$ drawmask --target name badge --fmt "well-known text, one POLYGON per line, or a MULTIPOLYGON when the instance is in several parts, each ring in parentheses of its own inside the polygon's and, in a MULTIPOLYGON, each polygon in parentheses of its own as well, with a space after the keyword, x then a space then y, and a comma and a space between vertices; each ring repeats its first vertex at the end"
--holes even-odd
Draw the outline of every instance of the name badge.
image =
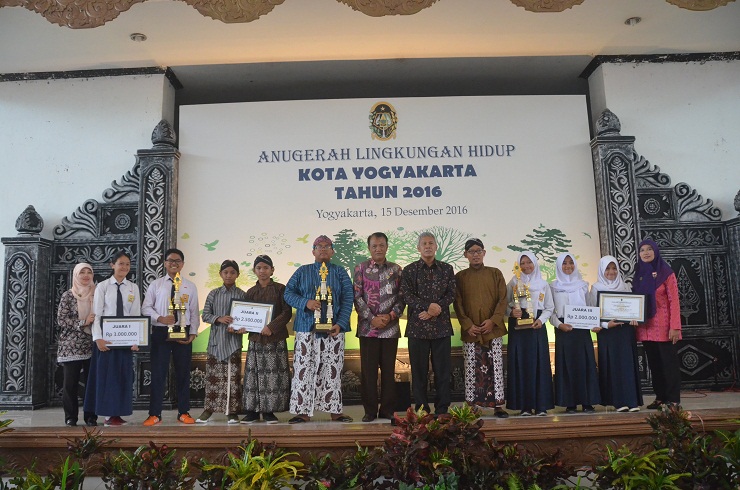
POLYGON ((542 291, 539 296, 539 302, 543 302, 545 297, 545 295, 542 291))
POLYGON ((183 304, 188 302, 189 296, 188 294, 181 294, 180 296, 183 304))
POLYGON ((128 297, 128 301, 129 303, 133 303, 134 299, 134 295, 133 294, 129 294, 128 297))

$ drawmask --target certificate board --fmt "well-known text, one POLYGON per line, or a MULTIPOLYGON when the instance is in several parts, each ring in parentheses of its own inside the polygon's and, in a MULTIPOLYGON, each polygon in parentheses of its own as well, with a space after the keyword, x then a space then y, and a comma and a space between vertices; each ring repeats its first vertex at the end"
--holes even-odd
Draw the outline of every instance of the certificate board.
POLYGON ((235 320, 230 325, 234 330, 255 333, 260 333, 264 327, 268 325, 272 318, 273 304, 249 302, 232 299, 230 316, 235 320))
POLYGON ((645 295, 628 292, 616 292, 612 293, 600 291, 598 295, 598 303, 602 320, 606 321, 611 320, 616 320, 625 322, 635 321, 640 322, 645 322, 645 295))
POLYGON ((128 316, 124 317, 106 316, 101 317, 102 339, 109 342, 108 348, 129 348, 134 345, 143 346, 149 346, 150 318, 145 316, 139 317, 128 316))

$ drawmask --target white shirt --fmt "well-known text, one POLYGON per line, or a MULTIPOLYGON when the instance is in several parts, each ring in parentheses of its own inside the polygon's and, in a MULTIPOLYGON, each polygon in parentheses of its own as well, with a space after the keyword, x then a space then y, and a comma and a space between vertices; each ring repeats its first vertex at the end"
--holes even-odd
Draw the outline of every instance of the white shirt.
MULTIPOLYGON (((110 278, 98 284, 95 290, 93 301, 93 311, 97 320, 93 323, 92 330, 93 340, 102 339, 101 317, 106 316, 115 316, 117 307, 117 294, 118 288, 116 279, 113 277, 110 278)), ((141 304, 138 286, 124 278, 120 289, 123 300, 123 308, 125 316, 141 316, 141 304)))
MULTIPOLYGON (((171 302, 172 280, 168 275, 152 282, 149 286, 141 309, 143 314, 150 317, 153 326, 167 326, 157 321, 160 316, 164 317, 170 314, 168 309, 171 302)), ((200 322, 198 295, 195 284, 185 278, 181 278, 182 280, 179 290, 179 295, 184 299, 187 295, 186 308, 184 314, 185 318, 179 323, 183 326, 190 326, 188 334, 197 335, 200 322)))

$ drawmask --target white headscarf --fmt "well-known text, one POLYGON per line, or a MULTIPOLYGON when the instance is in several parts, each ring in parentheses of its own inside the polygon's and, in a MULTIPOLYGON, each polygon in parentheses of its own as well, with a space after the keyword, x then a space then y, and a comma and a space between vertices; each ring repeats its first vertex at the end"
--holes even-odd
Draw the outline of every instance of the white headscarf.
POLYGON ((598 291, 631 291, 630 286, 624 282, 619 267, 617 259, 610 255, 608 255, 601 258, 599 263, 598 280, 592 287, 598 291), (617 268, 617 277, 613 280, 606 279, 605 272, 610 263, 614 263, 617 268))
POLYGON ((568 305, 586 305, 586 294, 588 290, 588 283, 583 279, 578 269, 577 262, 573 255, 569 253, 562 253, 557 257, 556 264, 556 279, 550 285, 553 292, 564 292, 568 294, 568 305), (574 271, 570 274, 564 273, 562 269, 563 263, 566 257, 571 257, 574 264, 574 271))
POLYGON ((78 317, 83 320, 87 318, 92 311, 93 296, 95 291, 95 284, 93 280, 88 286, 82 285, 79 276, 82 270, 87 267, 92 273, 93 269, 89 263, 78 263, 73 270, 72 286, 71 290, 74 296, 77 301, 78 317))
MULTIPOLYGON (((524 256, 528 257, 532 262, 534 266, 532 273, 526 275, 522 270, 521 275, 521 281, 528 286, 533 303, 533 307, 536 309, 543 309, 543 303, 540 299, 541 295, 544 299, 544 291, 548 284, 542 277, 538 261, 535 255, 530 251, 523 251, 516 260, 521 265, 521 258, 524 256)), ((513 278, 516 282, 516 277, 513 278)))

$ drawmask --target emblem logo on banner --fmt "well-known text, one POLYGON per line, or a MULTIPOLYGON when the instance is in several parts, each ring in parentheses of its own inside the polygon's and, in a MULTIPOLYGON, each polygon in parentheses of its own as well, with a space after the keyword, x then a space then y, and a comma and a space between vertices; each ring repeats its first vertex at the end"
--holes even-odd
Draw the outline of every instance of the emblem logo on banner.
POLYGON ((369 118, 370 122, 371 135, 373 139, 378 139, 384 141, 396 138, 395 132, 397 127, 398 120, 395 109, 390 103, 384 102, 378 102, 372 107, 369 118))

